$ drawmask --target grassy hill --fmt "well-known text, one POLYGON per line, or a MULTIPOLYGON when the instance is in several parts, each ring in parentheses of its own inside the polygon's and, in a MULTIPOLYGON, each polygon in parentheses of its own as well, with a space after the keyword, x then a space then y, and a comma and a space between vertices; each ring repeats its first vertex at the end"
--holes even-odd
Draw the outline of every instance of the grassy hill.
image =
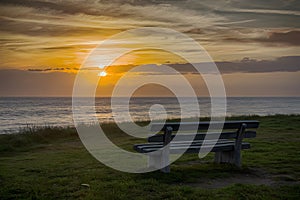
MULTIPOLYGON (((18 134, 0 135, 0 199, 215 199, 300 199, 300 115, 275 115, 266 117, 252 116, 246 116, 232 117, 228 119, 255 119, 260 121, 261 125, 257 132, 257 138, 248 140, 253 148, 243 151, 243 169, 238 169, 228 165, 218 165, 213 163, 213 154, 209 154, 206 158, 200 160, 196 155, 185 155, 171 165, 171 174, 163 174, 157 171, 145 174, 130 174, 114 170, 105 166, 90 155, 81 143, 74 128, 44 127, 45 128, 29 127, 24 129, 18 134)), ((113 124, 105 124, 104 129, 110 133, 109 137, 118 145, 129 150, 138 140, 125 135, 113 124)))

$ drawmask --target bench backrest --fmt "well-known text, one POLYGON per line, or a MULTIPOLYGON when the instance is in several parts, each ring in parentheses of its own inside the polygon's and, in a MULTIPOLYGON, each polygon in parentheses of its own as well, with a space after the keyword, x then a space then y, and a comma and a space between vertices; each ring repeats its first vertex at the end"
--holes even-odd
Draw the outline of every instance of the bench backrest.
MULTIPOLYGON (((216 134, 216 136, 220 134, 219 139, 226 139, 237 138, 240 129, 243 125, 245 129, 255 129, 259 127, 259 121, 253 120, 245 120, 241 121, 226 121, 222 123, 218 121, 206 122, 168 122, 163 124, 161 123, 153 123, 150 130, 154 132, 163 131, 166 133, 167 129, 174 131, 178 131, 180 126, 180 130, 187 131, 194 131, 197 126, 199 131, 205 131, 209 128, 215 129, 221 129, 223 124, 223 130, 227 130, 227 132, 225 131, 221 133, 208 133, 211 135, 216 134)), ((164 134, 157 134, 148 138, 148 142, 164 142, 164 134)), ((256 131, 252 130, 248 130, 243 133, 243 138, 252 138, 256 137, 256 131)), ((197 133, 194 140, 203 140, 208 135, 205 133, 197 133)), ((190 135, 178 135, 176 139, 185 141, 185 138, 191 138, 190 135)), ((172 139, 176 136, 172 134, 171 138, 172 139)))

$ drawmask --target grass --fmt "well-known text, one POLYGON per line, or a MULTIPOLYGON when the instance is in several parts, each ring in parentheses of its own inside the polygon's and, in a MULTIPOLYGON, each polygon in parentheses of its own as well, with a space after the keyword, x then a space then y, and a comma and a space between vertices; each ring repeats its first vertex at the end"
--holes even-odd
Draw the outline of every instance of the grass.
MULTIPOLYGON (((261 125, 257 132, 257 138, 248 140, 253 148, 243 151, 243 169, 237 169, 229 165, 217 165, 213 163, 213 154, 209 154, 206 158, 199 160, 196 155, 191 154, 185 155, 171 165, 171 174, 163 174, 157 171, 145 174, 131 174, 117 171, 105 166, 93 158, 82 145, 74 128, 44 127, 45 128, 29 127, 18 134, 0 135, 0 199, 215 199, 300 199, 300 115, 275 115, 266 117, 252 116, 239 116, 228 118, 233 120, 238 119, 255 119, 260 121, 261 125), (262 179, 262 184, 254 182, 262 179), (244 181, 251 178, 250 184, 244 181)), ((125 135, 113 124, 105 124, 103 128, 110 133, 109 137, 117 144, 129 150, 138 140, 125 135)))

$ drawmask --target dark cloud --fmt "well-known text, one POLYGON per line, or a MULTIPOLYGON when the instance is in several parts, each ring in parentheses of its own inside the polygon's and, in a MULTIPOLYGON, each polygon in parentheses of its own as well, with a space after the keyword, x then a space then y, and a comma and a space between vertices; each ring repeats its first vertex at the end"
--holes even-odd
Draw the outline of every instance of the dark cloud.
POLYGON ((203 33, 203 30, 199 28, 192 28, 194 29, 190 29, 186 31, 183 32, 185 33, 195 34, 199 34, 203 33))
MULTIPOLYGON (((251 59, 246 57, 239 61, 233 62, 215 62, 219 70, 222 74, 243 73, 259 73, 282 72, 295 72, 300 71, 300 56, 287 56, 283 57, 280 57, 276 59, 272 60, 261 60, 251 59)), ((165 64, 173 68, 182 74, 198 74, 195 68, 190 64, 165 64)), ((106 70, 110 73, 124 73, 133 68, 135 66, 129 65, 123 66, 111 66, 106 70)), ((196 63, 195 66, 199 67, 210 66, 212 63, 196 63)), ((157 73, 148 71, 143 71, 143 73, 147 73, 149 75, 158 75, 157 73)), ((214 73, 213 69, 212 71, 208 71, 208 73, 214 73)), ((160 67, 159 65, 156 67, 160 67)))
POLYGON ((218 62, 216 63, 222 73, 233 73, 237 72, 250 73, 254 73, 275 72, 295 72, 300 71, 300 56, 284 56, 286 57, 281 57, 274 60, 258 60, 246 58, 238 62, 218 62))
POLYGON ((300 31, 294 30, 290 31, 284 32, 269 32, 267 36, 265 37, 254 38, 236 37, 226 37, 222 40, 226 41, 242 43, 254 43, 252 42, 261 43, 270 46, 278 46, 282 45, 291 46, 299 46, 300 44, 300 31))
POLYGON ((41 68, 30 68, 26 71, 35 72, 48 72, 61 71, 76 70, 78 70, 78 68, 64 67, 57 67, 53 68, 49 67, 43 67, 41 68))
MULTIPOLYGON (((216 62, 216 64, 219 70, 222 74, 239 73, 258 73, 281 72, 295 72, 300 71, 300 56, 284 56, 286 57, 281 57, 274 60, 258 60, 247 58, 242 59, 241 61, 231 62, 216 62)), ((187 73, 194 73, 195 71, 193 67, 189 64, 174 64, 173 67, 179 71, 187 73)), ((199 63, 198 66, 201 67, 201 65, 205 65, 207 63, 199 63)))
POLYGON ((299 46, 300 44, 300 31, 291 31, 287 32, 279 33, 281 32, 275 32, 271 33, 269 37, 266 40, 260 40, 264 42, 275 43, 284 43, 290 45, 294 45, 299 46))
MULTIPOLYGON (((282 72, 295 72, 300 71, 300 56, 285 56, 272 60, 259 60, 253 59, 246 57, 239 61, 233 62, 215 62, 219 70, 222 74, 243 73, 259 73, 282 72)), ((185 63, 187 64, 165 64, 173 68, 182 74, 199 74, 191 64, 185 63)), ((119 65, 117 66, 111 66, 106 69, 107 72, 111 74, 120 74, 128 72, 128 71, 136 66, 130 65, 119 65)), ((49 72, 58 71, 79 70, 78 68, 58 67, 53 68, 49 67, 42 67, 40 68, 29 68, 28 71, 35 72, 49 72)), ((161 74, 154 71, 145 70, 140 73, 150 75, 159 75, 161 74)), ((199 67, 210 66, 212 63, 196 63, 195 66, 199 67)), ((100 70, 97 68, 85 68, 81 70, 100 70)), ((160 67, 158 64, 156 67, 160 67)), ((153 69, 152 67, 148 69, 153 69)), ((212 73, 215 71, 211 71, 212 73)))

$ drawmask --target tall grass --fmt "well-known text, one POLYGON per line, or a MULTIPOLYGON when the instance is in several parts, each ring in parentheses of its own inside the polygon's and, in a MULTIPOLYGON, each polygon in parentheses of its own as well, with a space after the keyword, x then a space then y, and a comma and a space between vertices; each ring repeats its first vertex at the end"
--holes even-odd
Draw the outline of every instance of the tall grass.
POLYGON ((77 133, 75 129, 76 128, 68 127, 60 127, 42 126, 44 127, 36 126, 27 126, 25 127, 20 129, 18 133, 0 135, 0 152, 8 152, 21 151, 28 150, 34 148, 39 145, 46 144, 48 144, 54 141, 54 140, 58 140, 71 138, 75 138, 77 137, 77 133))

